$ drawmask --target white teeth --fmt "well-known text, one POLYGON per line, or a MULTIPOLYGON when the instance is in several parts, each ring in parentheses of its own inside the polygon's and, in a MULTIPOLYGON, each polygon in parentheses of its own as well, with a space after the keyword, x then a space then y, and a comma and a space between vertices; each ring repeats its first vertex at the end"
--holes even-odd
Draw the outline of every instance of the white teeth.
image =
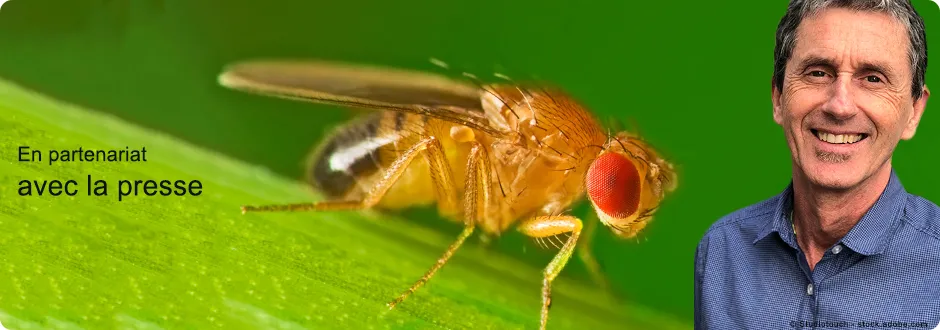
POLYGON ((863 138, 863 134, 846 134, 836 135, 828 133, 816 131, 816 135, 820 140, 831 143, 836 144, 849 144, 857 142, 863 138))

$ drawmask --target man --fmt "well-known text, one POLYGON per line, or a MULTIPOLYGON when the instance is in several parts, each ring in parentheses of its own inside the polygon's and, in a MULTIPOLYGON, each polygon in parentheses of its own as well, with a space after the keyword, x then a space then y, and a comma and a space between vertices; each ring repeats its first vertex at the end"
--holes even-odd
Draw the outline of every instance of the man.
POLYGON ((840 1, 836 0, 793 0, 778 27, 772 88, 773 119, 782 127, 792 155, 792 182, 781 194, 728 215, 715 223, 705 234, 697 249, 695 264, 695 324, 697 329, 851 328, 891 326, 908 329, 933 329, 940 321, 940 208, 931 202, 906 192, 892 168, 891 155, 899 141, 913 138, 930 94, 924 82, 927 61, 924 23, 907 0, 840 1))

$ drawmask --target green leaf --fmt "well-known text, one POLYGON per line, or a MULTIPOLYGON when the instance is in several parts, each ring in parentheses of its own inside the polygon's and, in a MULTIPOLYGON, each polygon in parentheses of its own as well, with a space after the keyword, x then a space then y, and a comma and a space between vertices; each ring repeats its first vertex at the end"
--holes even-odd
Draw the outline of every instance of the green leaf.
MULTIPOLYGON (((384 305, 422 276, 461 229, 435 230, 397 216, 366 212, 274 213, 240 214, 239 205, 313 201, 317 197, 303 185, 221 155, 105 115, 55 101, 0 80, 0 212, 0 308, 0 323, 12 329, 79 328, 252 328, 275 329, 326 328, 533 328, 538 327, 542 270, 469 240, 432 280, 393 311, 384 305), (199 180, 204 188, 199 196, 147 196, 142 191, 118 200, 120 180, 199 180), (146 148, 147 162, 48 162, 49 150, 141 149, 146 148), (20 180, 75 180, 76 196, 19 196, 20 180), (108 183, 107 197, 87 194, 88 177, 108 183), (20 146, 41 151, 41 161, 20 161, 20 146)), ((563 271, 555 286, 549 328, 602 328, 677 329, 690 327, 665 314, 614 299, 593 285, 568 279, 563 271)))

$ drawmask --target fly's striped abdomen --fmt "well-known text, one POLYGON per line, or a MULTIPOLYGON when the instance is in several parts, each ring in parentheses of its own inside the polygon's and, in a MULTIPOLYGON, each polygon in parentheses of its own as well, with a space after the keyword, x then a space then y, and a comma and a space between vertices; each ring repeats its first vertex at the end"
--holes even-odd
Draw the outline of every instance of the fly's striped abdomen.
MULTIPOLYGON (((325 140, 313 157, 308 175, 310 184, 331 199, 359 199, 383 176, 386 169, 406 150, 419 140, 422 135, 426 134, 425 128, 427 121, 426 116, 396 112, 376 112, 367 115, 361 119, 339 128, 335 133, 325 140)), ((424 163, 424 157, 418 157, 415 162, 424 163)))
POLYGON ((310 182, 315 188, 329 197, 340 197, 345 195, 356 183, 358 177, 371 174, 379 169, 379 161, 377 157, 378 142, 375 138, 381 123, 381 113, 373 113, 359 121, 355 121, 340 128, 322 144, 319 150, 315 153, 308 177, 310 182))

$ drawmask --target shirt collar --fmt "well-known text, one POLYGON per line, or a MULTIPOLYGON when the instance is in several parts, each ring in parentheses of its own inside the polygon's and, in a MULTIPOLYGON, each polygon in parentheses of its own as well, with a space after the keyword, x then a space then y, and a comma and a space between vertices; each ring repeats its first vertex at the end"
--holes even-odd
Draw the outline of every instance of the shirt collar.
MULTIPOLYGON (((883 252, 896 228, 903 210, 907 194, 893 169, 888 184, 872 208, 868 210, 859 222, 841 239, 841 243, 854 251, 864 255, 875 255, 883 252)), ((782 240, 795 249, 798 245, 791 224, 790 215, 792 211, 793 187, 792 181, 778 197, 768 220, 758 233, 753 243, 756 243, 774 232, 778 233, 782 240)))

